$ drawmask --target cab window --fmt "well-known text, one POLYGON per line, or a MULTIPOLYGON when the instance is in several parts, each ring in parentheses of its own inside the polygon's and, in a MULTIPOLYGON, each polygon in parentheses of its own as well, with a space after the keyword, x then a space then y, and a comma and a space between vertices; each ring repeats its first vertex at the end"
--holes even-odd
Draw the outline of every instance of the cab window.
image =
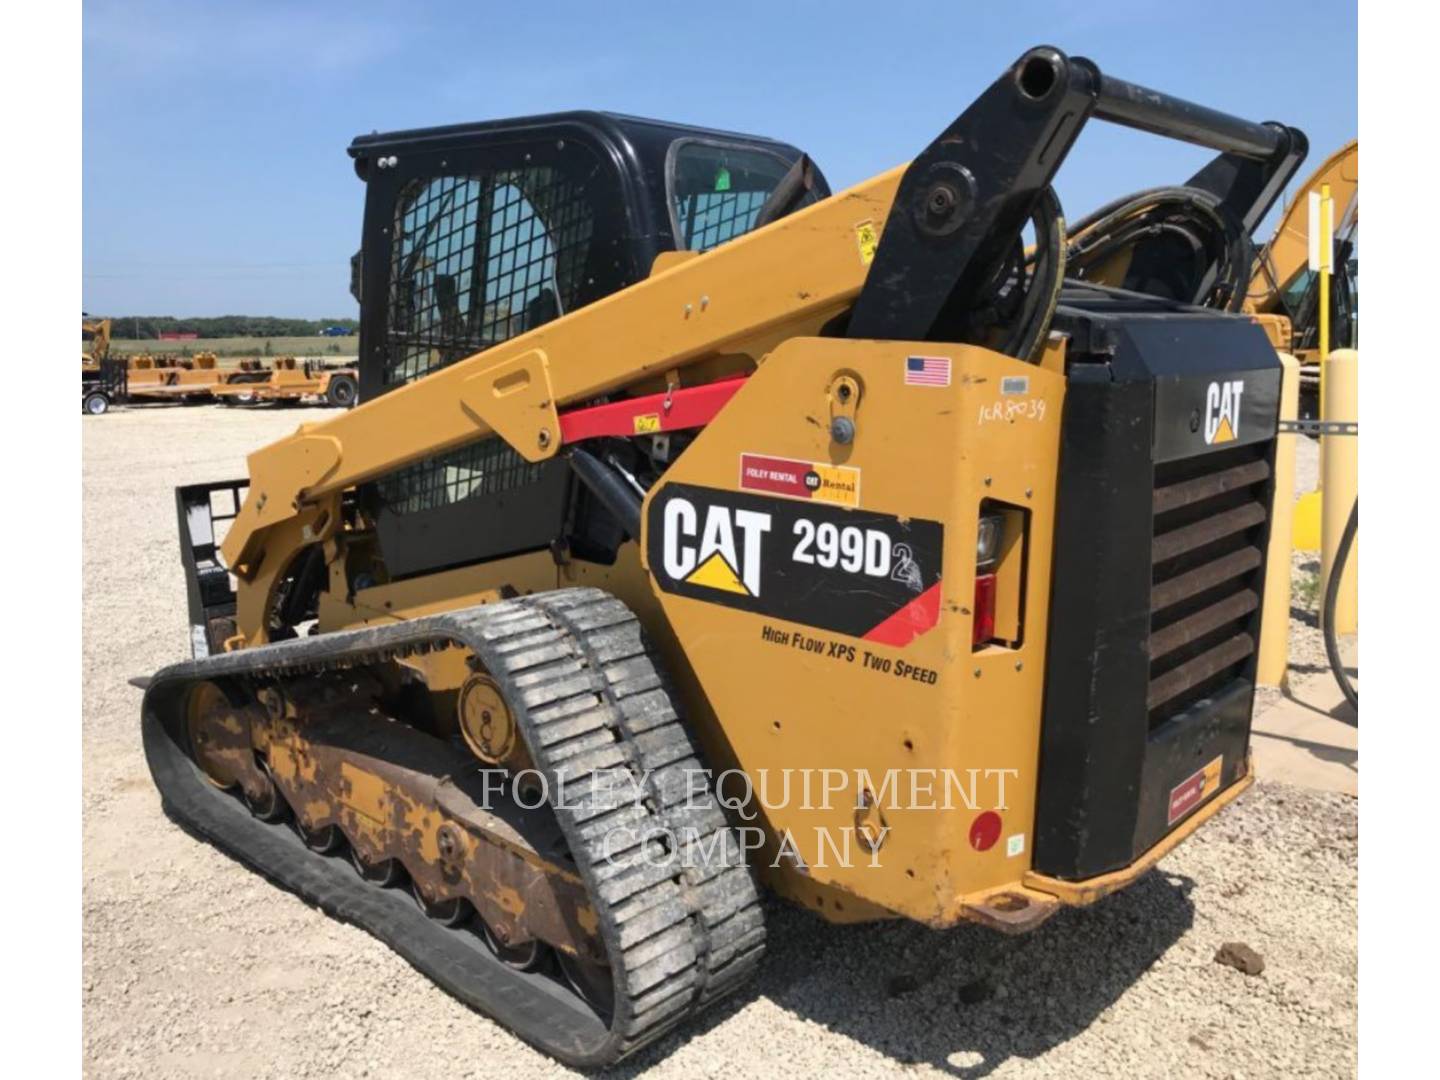
POLYGON ((668 171, 669 196, 677 249, 705 251, 753 229, 757 215, 788 169, 790 164, 773 152, 734 144, 689 139, 678 141, 672 146, 668 171))

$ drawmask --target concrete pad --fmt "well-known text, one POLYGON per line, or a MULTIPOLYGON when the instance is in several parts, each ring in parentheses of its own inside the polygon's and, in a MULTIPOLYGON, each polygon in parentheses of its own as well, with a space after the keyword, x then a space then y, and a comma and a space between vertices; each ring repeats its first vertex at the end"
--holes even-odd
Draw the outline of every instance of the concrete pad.
POLYGON ((1358 731, 1356 711, 1346 702, 1333 678, 1328 674, 1292 675, 1288 694, 1258 701, 1252 729, 1252 749, 1257 776, 1316 789, 1358 796, 1358 731))

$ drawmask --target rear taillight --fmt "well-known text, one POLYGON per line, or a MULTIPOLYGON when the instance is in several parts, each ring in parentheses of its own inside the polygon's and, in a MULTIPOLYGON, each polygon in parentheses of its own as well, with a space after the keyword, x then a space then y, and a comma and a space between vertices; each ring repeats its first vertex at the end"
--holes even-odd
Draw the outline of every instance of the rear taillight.
POLYGON ((972 644, 978 646, 991 640, 995 635, 997 591, 996 567, 1002 539, 1004 518, 999 514, 982 514, 979 519, 977 542, 977 561, 974 598, 972 644))
POLYGON ((993 568, 998 558, 1003 534, 1004 517, 1001 513, 983 514, 979 517, 977 540, 977 571, 984 572, 993 568))
POLYGON ((995 636, 995 626, 997 583, 997 577, 995 573, 977 574, 975 582, 973 629, 972 640, 973 645, 979 645, 989 641, 995 636))

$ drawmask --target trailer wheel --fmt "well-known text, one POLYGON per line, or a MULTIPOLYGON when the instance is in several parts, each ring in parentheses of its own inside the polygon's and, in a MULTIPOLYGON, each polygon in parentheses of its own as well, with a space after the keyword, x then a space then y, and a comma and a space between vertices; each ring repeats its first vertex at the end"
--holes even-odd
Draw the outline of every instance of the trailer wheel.
POLYGON ((358 390, 355 380, 350 375, 336 375, 330 379, 326 395, 328 403, 335 407, 346 408, 354 407, 358 394, 358 390))
POLYGON ((110 404, 109 397, 102 392, 90 392, 83 398, 82 405, 83 412, 88 415, 97 416, 105 414, 109 410, 110 404))

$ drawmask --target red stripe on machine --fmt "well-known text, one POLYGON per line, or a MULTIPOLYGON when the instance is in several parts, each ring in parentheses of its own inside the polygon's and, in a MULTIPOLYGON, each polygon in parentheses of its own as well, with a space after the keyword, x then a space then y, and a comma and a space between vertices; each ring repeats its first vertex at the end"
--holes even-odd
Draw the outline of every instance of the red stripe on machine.
POLYGON ((863 640, 898 647, 904 646, 936 625, 938 621, 940 606, 940 581, 935 584, 863 635, 863 640))
POLYGON ((630 437, 642 434, 653 434, 705 426, 717 415, 747 380, 744 376, 600 405, 577 409, 560 415, 561 442, 566 444, 599 437, 630 437))

